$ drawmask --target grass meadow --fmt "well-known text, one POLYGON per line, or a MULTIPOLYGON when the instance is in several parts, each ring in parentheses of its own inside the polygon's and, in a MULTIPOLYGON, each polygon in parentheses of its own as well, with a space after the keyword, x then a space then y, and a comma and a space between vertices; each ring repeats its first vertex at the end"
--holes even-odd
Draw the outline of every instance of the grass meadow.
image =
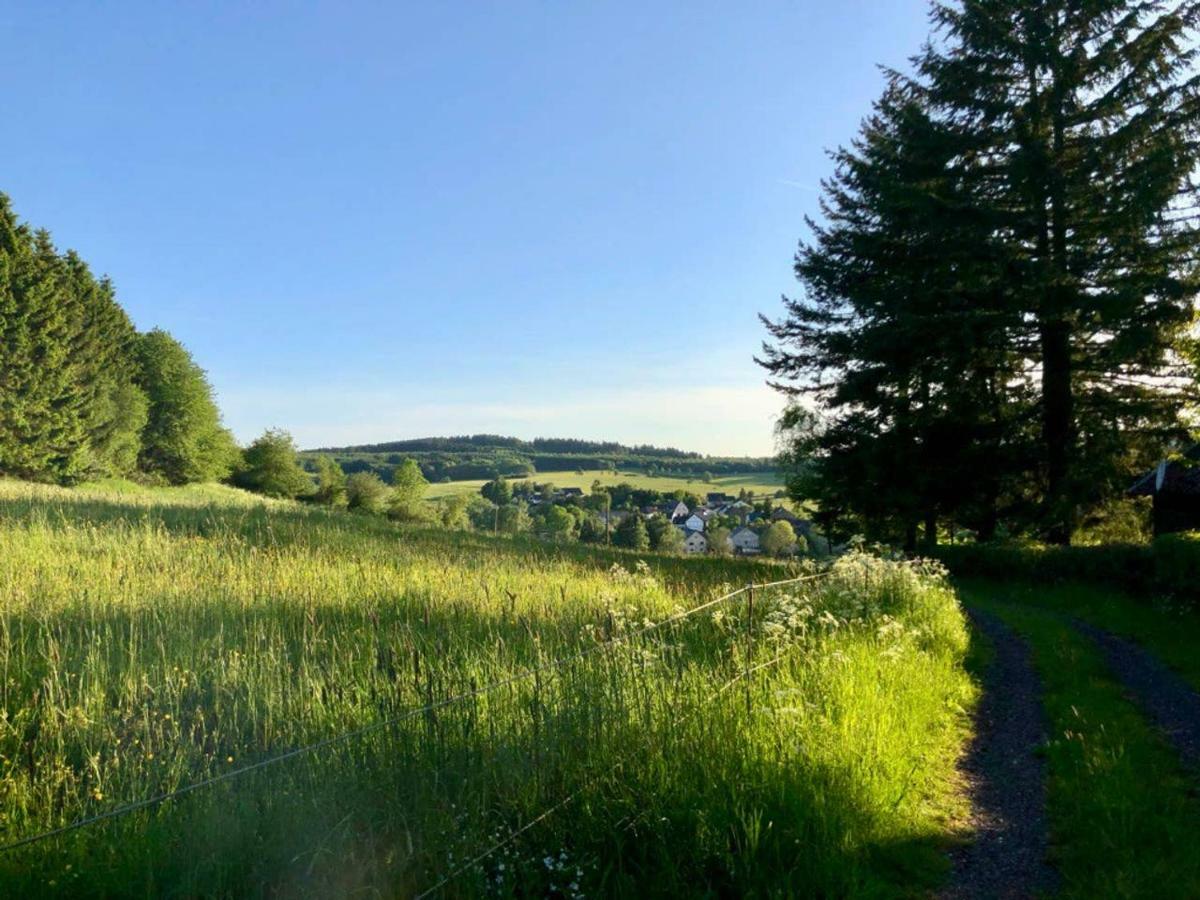
MULTIPOLYGON (((692 492, 702 497, 709 492, 722 492, 736 496, 744 488, 759 497, 772 495, 783 487, 782 479, 772 473, 762 472, 716 476, 710 481, 671 476, 652 476, 636 472, 616 472, 595 470, 582 472, 552 472, 535 474, 528 479, 540 483, 548 482, 560 488, 577 487, 587 492, 595 481, 607 486, 627 483, 637 488, 670 493, 678 490, 692 492)), ((478 493, 486 481, 480 480, 431 483, 426 492, 427 499, 434 500, 453 495, 478 493)), ((526 479, 509 479, 514 483, 526 479)))
POLYGON ((158 804, 0 854, 0 893, 11 896, 416 896, 475 897, 901 895, 940 882, 944 848, 964 810, 954 771, 976 692, 962 665, 969 639, 956 596, 938 570, 850 555, 821 577, 740 597, 684 618, 671 618, 743 584, 803 573, 765 563, 662 558, 392 526, 387 521, 258 500, 229 489, 152 490, 106 485, 70 490, 0 481, 0 842, 5 844, 211 778, 318 741, 325 745, 158 804))

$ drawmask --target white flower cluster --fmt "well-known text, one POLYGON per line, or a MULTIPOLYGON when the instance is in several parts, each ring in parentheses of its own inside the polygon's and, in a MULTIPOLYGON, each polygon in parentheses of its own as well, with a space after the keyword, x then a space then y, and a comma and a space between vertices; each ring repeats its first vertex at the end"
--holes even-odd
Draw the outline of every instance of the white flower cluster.
MULTIPOLYGON (((573 900, 584 900, 585 896, 582 886, 585 873, 585 864, 573 861, 567 849, 560 849, 557 854, 523 855, 514 844, 506 844, 497 851, 487 869, 480 865, 477 871, 483 877, 489 895, 498 897, 537 892, 531 888, 538 883, 544 883, 543 896, 573 900)), ((498 842, 503 839, 503 831, 498 829, 492 837, 498 842)))

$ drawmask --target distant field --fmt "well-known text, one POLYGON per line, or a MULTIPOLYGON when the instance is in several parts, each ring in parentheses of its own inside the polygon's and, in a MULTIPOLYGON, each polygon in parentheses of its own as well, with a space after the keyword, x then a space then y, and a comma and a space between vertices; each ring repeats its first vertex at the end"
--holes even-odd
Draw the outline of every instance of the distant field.
MULTIPOLYGON (((706 493, 719 491, 735 495, 744 488, 758 495, 773 494, 784 486, 782 480, 773 473, 759 472, 716 477, 708 482, 683 477, 651 476, 640 473, 618 473, 596 470, 582 472, 552 472, 535 474, 531 480, 541 483, 549 482, 558 487, 577 487, 587 491, 596 479, 605 485, 630 484, 636 487, 666 492, 678 490, 690 491, 702 496, 706 493)), ((425 497, 431 500, 463 493, 477 493, 485 482, 483 479, 430 484, 425 497)), ((514 483, 526 479, 512 479, 514 483)))

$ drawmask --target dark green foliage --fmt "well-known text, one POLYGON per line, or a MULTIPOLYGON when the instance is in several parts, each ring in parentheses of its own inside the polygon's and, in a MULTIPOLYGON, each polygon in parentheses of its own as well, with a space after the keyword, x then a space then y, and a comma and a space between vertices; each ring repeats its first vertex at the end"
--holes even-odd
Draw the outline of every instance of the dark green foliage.
POLYGON ((349 475, 346 482, 346 495, 347 505, 350 510, 373 514, 382 513, 389 493, 387 485, 376 475, 370 472, 357 472, 349 475))
POLYGON ((567 439, 537 439, 530 441, 493 435, 476 435, 460 437, 432 438, 317 450, 334 456, 347 472, 372 471, 389 481, 392 469, 405 458, 415 459, 428 481, 523 478, 538 472, 577 472, 585 470, 614 470, 618 464, 625 469, 668 476, 697 477, 706 471, 717 475, 774 471, 774 460, 770 458, 715 458, 669 448, 645 446, 626 446, 613 442, 596 442, 567 439))
POLYGON ((1193 69, 1197 4, 999 0, 934 5, 939 37, 919 58, 914 80, 896 75, 853 147, 836 153, 837 172, 825 188, 823 222, 796 258, 805 296, 787 302, 784 319, 767 323, 773 340, 761 360, 785 392, 811 395, 820 410, 815 420, 796 407, 787 423, 794 496, 817 499, 826 525, 916 546, 919 525, 935 540, 938 518, 952 520, 988 538, 1001 525, 1066 543, 1082 512, 1111 497, 1172 438, 1182 434, 1181 411, 1196 392, 1185 365, 1193 302, 1198 288, 1193 173, 1197 167, 1198 104, 1193 69))
POLYGON ((389 515, 393 518, 404 521, 415 521, 423 518, 425 510, 424 493, 428 483, 422 474, 421 470, 414 460, 408 459, 399 465, 393 473, 393 487, 389 501, 389 515))
POLYGON ((530 531, 532 527, 532 520, 525 504, 519 502, 496 508, 495 519, 499 532, 507 534, 520 534, 530 531))
POLYGON ((640 514, 632 513, 624 518, 616 528, 612 536, 612 543, 617 546, 632 550, 643 551, 649 549, 650 541, 646 525, 640 514))
POLYGON ((0 197, 0 474, 67 483, 86 477, 129 474, 135 462, 140 432, 146 420, 146 399, 134 385, 135 363, 131 352, 136 333, 107 281, 95 279, 77 254, 59 255, 46 231, 34 232, 18 222, 5 195, 0 197))
POLYGON ((327 455, 319 455, 316 460, 317 489, 314 494, 314 499, 319 503, 330 506, 342 505, 346 501, 346 474, 334 459, 327 455))
POLYGON ((540 518, 541 523, 538 530, 541 535, 551 540, 559 542, 568 540, 575 534, 576 526, 576 520, 568 510, 561 506, 551 504, 546 506, 543 514, 540 518))
POLYGON ((149 418, 143 433, 140 463, 142 470, 176 484, 223 479, 229 475, 238 457, 238 451, 232 436, 222 425, 211 387, 203 370, 195 363, 186 349, 165 331, 156 329, 138 338, 139 384, 149 398, 149 418))
POLYGON ((587 515, 582 519, 579 529, 579 540, 584 543, 604 543, 607 537, 604 526, 595 516, 587 515))
POLYGON ((437 519, 444 527, 455 530, 467 530, 472 526, 469 507, 473 498, 463 494, 454 494, 439 501, 437 508, 437 519))
POLYGON ((296 445, 290 434, 285 431, 276 429, 267 431, 244 451, 242 463, 234 477, 235 484, 246 489, 272 497, 292 499, 311 492, 313 482, 299 465, 296 445))
POLYGON ((1099 546, 1076 546, 963 544, 938 547, 932 554, 960 578, 985 578, 1048 584, 1083 582, 1124 589, 1147 603, 1167 595, 1191 605, 1200 604, 1200 534, 1173 534, 1159 537, 1150 545, 1114 544, 1099 546))
POLYGON ((670 521, 662 514, 656 513, 646 520, 646 528, 651 548, 655 549, 659 549, 660 543, 667 532, 671 530, 676 530, 670 521))
POLYGON ((512 488, 508 481, 501 476, 484 484, 480 491, 482 496, 499 507, 511 502, 513 495, 512 488))
MULTIPOLYGON (((684 536, 682 531, 668 520, 665 515, 655 513, 645 522, 649 541, 649 547, 656 551, 666 553, 679 553, 683 551, 684 541, 684 536)), ((641 518, 634 513, 634 518, 641 518)))

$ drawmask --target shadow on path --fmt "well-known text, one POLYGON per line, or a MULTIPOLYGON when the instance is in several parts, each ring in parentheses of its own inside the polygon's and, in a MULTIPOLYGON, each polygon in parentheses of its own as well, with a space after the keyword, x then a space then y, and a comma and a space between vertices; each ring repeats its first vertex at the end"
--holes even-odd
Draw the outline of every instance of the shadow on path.
POLYGON ((995 617, 977 610, 967 610, 974 628, 988 637, 995 655, 983 676, 983 695, 977 711, 976 734, 962 765, 972 801, 971 825, 975 840, 952 853, 953 873, 949 887, 941 895, 947 898, 1028 898, 1053 888, 1056 878, 1047 861, 1047 832, 1045 812, 1045 765, 1037 751, 1045 739, 1040 680, 1031 663, 1029 649, 1023 640, 995 617))

